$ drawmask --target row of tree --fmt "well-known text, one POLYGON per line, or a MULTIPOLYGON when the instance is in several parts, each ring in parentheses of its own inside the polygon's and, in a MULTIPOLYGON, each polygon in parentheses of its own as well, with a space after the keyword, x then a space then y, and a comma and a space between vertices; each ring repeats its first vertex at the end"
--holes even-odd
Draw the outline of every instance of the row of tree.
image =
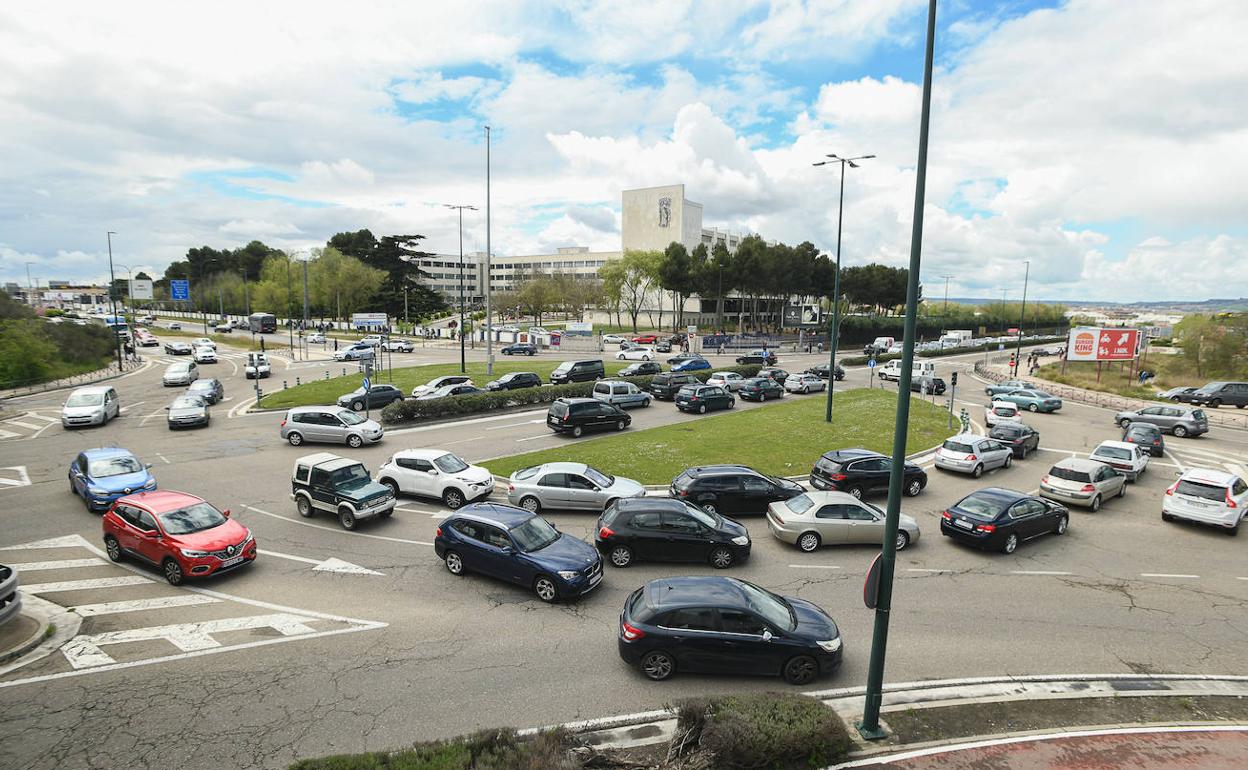
POLYGON ((1185 316, 1175 327, 1176 342, 1187 368, 1201 378, 1223 378, 1235 380, 1248 380, 1248 313, 1205 315, 1194 314, 1185 316))
POLYGON ((79 325, 67 323, 53 324, 38 318, 35 310, 10 298, 6 292, 0 292, 0 388, 10 388, 32 384, 88 371, 107 365, 115 349, 113 337, 102 324, 79 325))

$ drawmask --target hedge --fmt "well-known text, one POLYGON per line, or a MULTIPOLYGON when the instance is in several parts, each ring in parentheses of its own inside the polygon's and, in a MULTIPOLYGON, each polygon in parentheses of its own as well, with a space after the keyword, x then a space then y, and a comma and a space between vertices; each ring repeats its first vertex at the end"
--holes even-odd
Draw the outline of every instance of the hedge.
MULTIPOLYGON (((389 425, 399 424, 421 420, 479 414, 500 409, 549 403, 561 398, 590 397, 592 393, 594 381, 579 383, 534 387, 515 390, 482 393, 427 400, 408 398, 388 404, 381 412, 382 420, 389 425)), ((746 377, 753 377, 762 368, 758 365, 744 365, 691 372, 699 379, 705 382, 715 371, 727 371, 739 373, 746 377)), ((652 376, 611 379, 623 379, 633 383, 643 390, 648 390, 652 376)))
POLYGON ((301 760, 290 766, 290 770, 580 770, 584 764, 570 752, 571 742, 569 734, 562 729, 539 733, 531 738, 521 738, 511 729, 483 731, 454 739, 416 744, 412 748, 393 752, 374 752, 301 760))
MULTIPOLYGON (((972 353, 993 352, 998 352, 987 346, 962 346, 935 351, 916 351, 915 358, 932 358, 972 353)), ((866 365, 871 357, 865 355, 848 357, 841 360, 841 365, 855 366, 866 365)), ((1053 336, 1030 340, 1025 340, 1025 344, 1030 345, 1063 342, 1067 340, 1067 336, 1053 336)), ((901 353, 880 354, 874 357, 877 363, 881 363, 902 357, 901 353)), ((1010 352, 1012 346, 1007 344, 1006 352, 1010 352)))
POLYGON ((815 698, 796 694, 763 693, 758 694, 689 699, 676 705, 677 724, 669 751, 669 759, 683 757, 692 764, 727 770, 752 770, 758 768, 789 770, 827 766, 845 757, 852 744, 844 723, 834 711, 815 698))

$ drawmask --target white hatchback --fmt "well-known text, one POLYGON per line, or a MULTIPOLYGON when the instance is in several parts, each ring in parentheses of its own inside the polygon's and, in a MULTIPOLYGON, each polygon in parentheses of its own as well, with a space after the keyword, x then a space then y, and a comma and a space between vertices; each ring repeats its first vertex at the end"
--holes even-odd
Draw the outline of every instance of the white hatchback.
POLYGON ((1248 511, 1248 485, 1243 478, 1223 470, 1194 468, 1182 473, 1178 481, 1167 489, 1162 499, 1162 518, 1165 522, 1180 519, 1221 527, 1230 535, 1236 535, 1241 522, 1248 511))
POLYGON ((1104 441, 1090 454, 1089 459, 1104 463, 1127 476, 1128 480, 1135 481, 1148 470, 1149 454, 1141 445, 1119 441, 1104 441))
POLYGON ((734 372, 715 372, 707 380, 707 385, 717 385, 722 387, 731 392, 737 392, 745 381, 745 379, 741 374, 734 372))
POLYGON ((1012 422, 1016 423, 1021 422, 1021 413, 1019 407, 1014 403, 994 400, 985 410, 985 422, 990 428, 1004 422, 1012 422))
POLYGON ((621 351, 615 356, 619 360, 644 361, 650 361, 656 356, 655 349, 648 347, 638 347, 621 351))
POLYGON ((217 363, 217 356, 216 352, 213 348, 201 345, 193 348, 193 360, 197 363, 217 363))

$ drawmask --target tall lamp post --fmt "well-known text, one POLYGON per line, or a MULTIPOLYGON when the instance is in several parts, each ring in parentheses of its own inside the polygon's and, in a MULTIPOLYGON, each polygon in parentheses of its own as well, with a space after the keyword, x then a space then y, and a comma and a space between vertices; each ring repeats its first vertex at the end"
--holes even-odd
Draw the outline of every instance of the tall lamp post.
POLYGON ((1029 276, 1029 272, 1030 260, 1025 260, 1025 278, 1020 315, 1019 327, 1017 339, 1016 350, 1014 358, 1014 376, 1016 379, 1019 375, 1019 368, 1021 353, 1021 345, 1023 337, 1023 326, 1025 315, 1025 309, 1029 276))
MULTIPOLYGON (((111 315, 116 316, 115 280, 114 269, 111 246, 111 234, 118 234, 114 231, 106 231, 106 237, 108 245, 110 277, 109 288, 109 294, 111 311, 111 315)), ((120 337, 114 328, 113 333, 115 346, 117 354, 119 370, 124 370, 124 364, 120 337)))
POLYGON ((491 261, 492 257, 491 244, 490 189, 490 152, 491 126, 484 126, 486 143, 486 251, 484 264, 486 312, 486 328, 487 376, 492 376, 494 360, 492 342, 491 282, 491 261))
POLYGON ((856 161, 874 158, 874 155, 865 155, 852 158, 841 158, 834 154, 827 154, 831 160, 815 162, 812 166, 821 166, 833 163, 839 164, 841 169, 838 220, 836 259, 833 298, 834 305, 832 323, 829 330, 829 343, 830 350, 828 386, 826 400, 825 421, 830 423, 832 418, 833 397, 835 378, 836 359, 839 337, 840 280, 841 270, 841 241, 843 210, 845 167, 858 168, 856 161))
POLYGON ((460 323, 459 331, 461 354, 461 373, 466 373, 466 354, 464 333, 465 329, 465 297, 464 274, 463 231, 463 213, 465 209, 476 211, 477 207, 464 204, 442 204, 447 208, 457 210, 458 214, 459 238, 459 289, 460 323))
MULTIPOLYGON (((128 274, 127 300, 128 300, 131 306, 128 312, 133 312, 133 298, 129 295, 133 287, 133 271, 132 267, 118 263, 116 263, 114 267, 126 269, 128 274)), ((123 311, 127 311, 125 306, 123 303, 123 311)))
POLYGON ((941 276, 945 281, 943 314, 947 316, 948 306, 948 299, 949 281, 954 276, 947 274, 941 276))

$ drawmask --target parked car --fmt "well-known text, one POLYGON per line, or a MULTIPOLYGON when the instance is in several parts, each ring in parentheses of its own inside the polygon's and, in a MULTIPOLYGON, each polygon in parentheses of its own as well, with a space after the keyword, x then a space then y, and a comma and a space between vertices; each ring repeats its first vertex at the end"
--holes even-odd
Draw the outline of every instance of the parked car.
POLYGON ((602 360, 598 359, 570 361, 563 362, 551 372, 549 381, 553 384, 562 384, 591 381, 605 377, 605 368, 602 360))
POLYGON ((672 343, 667 340, 658 340, 654 346, 657 353, 670 353, 672 350, 672 343))
POLYGON ((1200 388, 1191 394, 1190 403, 1199 406, 1207 406, 1211 408, 1217 408, 1224 404, 1242 409, 1248 406, 1248 382, 1211 382, 1200 388))
MULTIPOLYGON (((811 470, 809 478, 811 486, 818 490, 845 492, 856 498, 875 493, 887 492, 891 476, 892 458, 880 453, 860 448, 852 448, 825 452, 815 463, 811 470)), ((926 472, 919 465, 907 461, 903 468, 903 492, 909 496, 918 496, 926 486, 928 479, 926 472)))
POLYGON ((245 379, 259 379, 268 378, 271 374, 271 365, 265 353, 259 352, 249 352, 244 368, 245 379))
POLYGON ((817 391, 827 391, 827 382, 814 374, 806 373, 790 375, 785 381, 783 385, 786 392, 807 394, 817 391))
POLYGON ((989 437, 1010 447, 1016 459, 1025 459, 1029 453, 1039 448, 1040 434, 1032 428, 1020 422, 1002 422, 995 425, 988 434, 989 437))
POLYGON ((0 627, 23 611, 22 595, 19 593, 20 583, 18 571, 9 566, 0 564, 0 627))
POLYGON ((61 422, 64 429, 92 425, 103 425, 120 415, 120 402, 118 394, 113 387, 104 385, 78 387, 72 392, 63 404, 61 412, 61 422))
POLYGON ((460 509, 441 523, 434 539, 435 552, 453 575, 461 576, 468 572, 476 572, 521 586, 532 591, 543 602, 580 597, 601 585, 604 562, 594 547, 582 540, 561 532, 538 515, 513 506, 495 503, 476 503, 460 509))
POLYGON ((188 385, 199 377, 198 366, 193 362, 178 362, 167 365, 162 377, 162 385, 167 386, 188 385))
MULTIPOLYGON (((785 501, 772 502, 768 507, 767 522, 772 535, 783 542, 796 546, 804 552, 812 552, 825 545, 865 544, 881 546, 885 533, 885 511, 848 493, 832 491, 815 491, 802 494, 785 501)), ((907 515, 901 513, 895 542, 896 550, 902 550, 919 539, 921 533, 918 521, 907 515)))
POLYGON ((700 384, 701 380, 691 373, 667 372, 654 375, 650 382, 650 391, 656 399, 663 399, 674 400, 676 394, 683 386, 700 384))
POLYGON ((205 578, 248 565, 256 560, 257 548, 255 538, 249 529, 230 518, 230 510, 221 511, 201 498, 181 492, 153 490, 120 497, 102 518, 103 539, 108 557, 115 562, 132 558, 160 569, 168 583, 175 586, 181 585, 189 578, 205 578))
POLYGON ((1209 431, 1206 413, 1202 409, 1188 406, 1170 405, 1146 406, 1136 410, 1119 411, 1114 418, 1116 424, 1125 429, 1129 424, 1136 422, 1149 423, 1179 438, 1198 436, 1209 431))
POLYGON ((603 511, 619 500, 645 496, 645 487, 635 480, 608 474, 583 463, 565 462, 553 462, 518 470, 510 476, 507 495, 509 502, 531 512, 554 509, 603 511))
POLYGON ((210 409, 207 401, 196 395, 183 394, 175 398, 171 405, 166 408, 167 414, 167 425, 170 430, 186 427, 207 427, 210 423, 210 409))
POLYGON ((143 463, 128 450, 117 447, 108 447, 85 450, 77 454, 69 466, 68 479, 71 493, 78 495, 83 501, 89 511, 105 510, 118 498, 137 492, 157 489, 157 481, 151 472, 151 465, 143 463))
POLYGON ((530 326, 527 330, 529 334, 537 335, 538 334, 551 334, 546 328, 539 326, 530 326))
POLYGON ((1128 481, 1134 482, 1146 472, 1149 459, 1149 453, 1147 449, 1137 444, 1118 441, 1102 441, 1090 455, 1089 459, 1104 463, 1108 465, 1126 476, 1128 481))
POLYGON ((946 392, 947 386, 943 378, 927 375, 923 375, 912 378, 910 388, 911 392, 918 392, 926 394, 942 395, 946 392))
POLYGON ((362 386, 339 397, 336 401, 338 406, 351 409, 356 412, 363 411, 367 408, 372 409, 382 408, 395 401, 401 401, 404 397, 403 392, 397 387, 387 384, 373 384, 367 390, 362 386))
POLYGON ((758 364, 766 366, 775 366, 778 362, 778 358, 774 351, 770 350, 761 349, 757 350, 752 350, 736 358, 737 365, 758 364))
POLYGON ((485 389, 491 391, 515 390, 542 386, 542 381, 539 375, 533 372, 512 372, 501 376, 497 379, 487 383, 485 389))
POLYGON ((715 372, 706 381, 708 385, 715 385, 723 388, 731 392, 737 392, 746 379, 737 372, 715 372))
POLYGON ((437 499, 453 511, 466 504, 489 497, 495 487, 492 474, 485 468, 469 464, 454 454, 442 449, 406 449, 396 453, 380 466, 377 475, 379 483, 389 488, 396 498, 400 493, 437 499))
POLYGON ((615 405, 621 408, 640 407, 649 407, 651 402, 651 396, 631 382, 616 380, 604 380, 594 383, 593 397, 607 403, 615 405))
POLYGON ((336 516, 341 526, 347 530, 354 530, 360 521, 388 517, 392 515, 397 500, 390 488, 373 480, 362 463, 329 453, 318 453, 297 458, 292 475, 292 498, 301 517, 310 518, 318 511, 326 511, 336 516))
POLYGON ((642 347, 638 346, 627 349, 622 349, 616 356, 617 360, 645 361, 649 361, 656 357, 656 351, 651 347, 642 347))
POLYGON ((675 372, 689 372, 701 370, 708 370, 712 369, 711 363, 703 358, 696 358, 694 359, 688 359, 672 366, 670 371, 675 372))
POLYGON ((708 411, 720 409, 732 409, 735 405, 735 399, 729 391, 720 386, 703 384, 683 386, 676 394, 673 400, 678 410, 704 414, 708 411))
POLYGON ((1032 383, 1027 381, 1014 379, 988 385, 985 389, 985 394, 989 396, 994 396, 1001 395, 1012 392, 1016 390, 1033 390, 1037 387, 1032 383))
POLYGON ((614 429, 620 432, 630 425, 633 418, 618 407, 601 401, 595 398, 560 398, 550 404, 547 417, 547 426, 556 433, 569 433, 574 437, 580 437, 586 430, 614 429))
POLYGON ((384 436, 384 430, 379 423, 349 410, 337 407, 321 406, 301 406, 288 410, 279 428, 279 436, 294 446, 299 446, 306 442, 344 443, 352 448, 358 448, 364 444, 379 442, 384 436))
POLYGON ((387 351, 392 352, 412 353, 415 349, 415 345, 411 340, 396 338, 392 338, 382 343, 381 348, 387 351))
POLYGON ((1084 506, 1095 512, 1099 509, 1103 501, 1111 497, 1122 497, 1126 491, 1127 476, 1104 463, 1092 459, 1066 458, 1057 462, 1041 480, 1039 493, 1041 497, 1072 505, 1084 506))
POLYGON ((658 335, 651 333, 634 336, 631 341, 641 345, 654 345, 658 340, 658 335))
POLYGON ((1039 412, 1050 413, 1062 409, 1062 400, 1041 390, 1031 389, 1018 389, 1006 393, 993 396, 993 401, 1005 401, 1013 403, 1034 413, 1039 412))
MULTIPOLYGON (((814 375, 824 380, 828 380, 831 369, 828 364, 820 364, 809 367, 805 372, 814 375)), ((837 364, 834 371, 836 381, 844 381, 846 374, 844 368, 839 364, 837 364)))
POLYGON ((763 377, 757 377, 743 380, 737 394, 744 400, 754 400, 762 402, 771 399, 782 398, 785 392, 783 386, 775 380, 763 377))
POLYGON ((747 528, 736 521, 712 514, 686 502, 669 498, 636 497, 618 500, 606 508, 596 524, 595 547, 615 567, 628 567, 637 560, 650 561, 708 563, 713 567, 722 569, 747 560, 750 554, 751 543, 747 528))
POLYGON ((1140 445, 1146 449, 1152 456, 1159 457, 1163 456, 1165 448, 1163 434, 1161 428, 1153 424, 1141 422, 1129 423, 1123 430, 1122 442, 1140 445))
POLYGON ((375 357, 375 350, 373 346, 362 343, 357 343, 345 348, 337 351, 332 354, 335 361, 348 361, 371 360, 375 357))
POLYGON ((769 476, 746 466, 736 465, 712 465, 687 469, 674 479, 669 489, 669 496, 691 502, 709 512, 719 514, 752 513, 763 513, 770 503, 791 498, 806 491, 799 485, 787 479, 769 476))
POLYGON ((520 355, 535 356, 538 351, 536 345, 529 343, 515 343, 502 347, 500 352, 504 355, 520 355))
POLYGON ((192 356, 195 363, 217 363, 217 358, 216 351, 212 348, 201 346, 193 348, 192 356))
POLYGON ((193 351, 192 347, 189 343, 177 341, 179 342, 166 342, 163 347, 164 353, 168 355, 191 355, 193 351))
POLYGON ((1021 412, 1018 405, 1010 402, 994 400, 990 405, 985 408, 985 424, 990 427, 1009 422, 1014 423, 1021 422, 1021 412))
POLYGON ((618 650, 622 659, 652 681, 666 680, 676 673, 748 674, 783 677, 791 685, 806 685, 836 670, 841 664, 844 643, 834 620, 820 607, 802 598, 779 596, 748 582, 720 576, 686 576, 655 579, 630 594, 624 603, 618 637, 618 650))
MULTIPOLYGON (((787 371, 783 369, 775 367, 766 367, 759 370, 757 376, 770 379, 782 385, 789 375, 787 371)), ((812 370, 818 367, 812 367, 808 372, 819 374, 812 370)), ((843 379, 843 369, 842 372, 843 379)))
POLYGON ((197 396, 201 398, 211 405, 219 403, 224 397, 224 389, 220 380, 215 378, 206 378, 197 380, 190 385, 186 391, 187 395, 197 396))
POLYGON ((1156 398, 1180 403, 1192 403, 1192 395, 1199 389, 1194 387, 1175 387, 1163 392, 1157 393, 1156 398))
POLYGON ((306 339, 309 344, 325 344, 327 341, 326 336, 322 333, 318 332, 314 332, 309 334, 306 339))
POLYGON ((1230 535, 1236 535, 1243 519, 1248 513, 1248 483, 1239 475, 1216 469, 1192 468, 1182 472, 1177 482, 1169 487, 1162 499, 1162 521, 1184 520, 1223 528, 1230 535))
POLYGON ((1013 457, 1013 447, 982 435, 970 434, 960 434, 944 441, 936 453, 935 466, 946 470, 969 473, 975 478, 979 478, 984 471, 999 467, 1007 468, 1011 465, 1013 457))
POLYGON ((463 384, 474 385, 472 379, 466 375, 449 375, 435 378, 423 385, 414 386, 410 394, 413 397, 418 397, 427 393, 435 391, 448 385, 456 385, 463 384))
POLYGON ((454 396, 470 395, 474 394, 488 392, 483 389, 479 388, 472 384, 468 383, 463 383, 459 384, 449 384, 432 391, 423 393, 415 399, 421 401, 434 400, 454 396))
POLYGON ((622 335, 608 333, 603 335, 602 340, 604 344, 615 344, 617 345, 623 342, 628 341, 622 335))
POLYGON ((700 359, 704 359, 703 355, 699 353, 679 353, 667 359, 666 363, 673 365, 679 364, 689 360, 700 359))
POLYGON ((990 487, 974 491, 941 513, 941 534, 959 542, 990 550, 1000 550, 1008 554, 1013 553, 1021 542, 1049 533, 1061 535, 1067 531, 1069 520, 1068 510, 1059 503, 1008 489, 990 487))
POLYGON ((657 374, 662 371, 661 365, 656 362, 632 363, 619 371, 616 375, 621 377, 648 376, 657 374))

